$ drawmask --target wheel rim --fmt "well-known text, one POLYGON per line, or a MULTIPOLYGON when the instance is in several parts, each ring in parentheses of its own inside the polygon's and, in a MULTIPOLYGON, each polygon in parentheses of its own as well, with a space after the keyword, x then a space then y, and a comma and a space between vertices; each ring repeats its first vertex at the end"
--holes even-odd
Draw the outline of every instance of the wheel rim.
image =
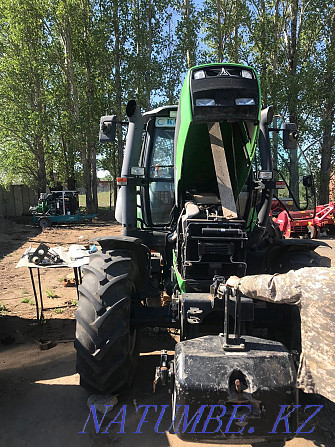
POLYGON ((46 228, 50 226, 50 223, 48 219, 44 218, 40 220, 39 223, 40 227, 42 228, 46 228))
POLYGON ((314 239, 316 236, 316 230, 314 226, 312 225, 310 225, 307 227, 308 231, 308 235, 310 239, 314 239))

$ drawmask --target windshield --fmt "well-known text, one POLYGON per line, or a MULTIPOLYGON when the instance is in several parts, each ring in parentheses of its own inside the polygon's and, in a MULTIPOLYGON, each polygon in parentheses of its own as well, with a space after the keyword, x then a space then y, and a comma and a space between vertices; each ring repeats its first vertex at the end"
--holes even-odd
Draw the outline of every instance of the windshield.
POLYGON ((161 177, 164 178, 173 178, 173 160, 174 138, 174 129, 168 129, 156 128, 154 138, 152 154, 150 166, 150 177, 153 178, 161 177))
POLYGON ((171 219, 171 213, 174 203, 174 185, 173 181, 174 177, 173 154, 174 146, 174 128, 155 128, 150 164, 150 177, 149 192, 151 215, 153 225, 167 225, 171 219))

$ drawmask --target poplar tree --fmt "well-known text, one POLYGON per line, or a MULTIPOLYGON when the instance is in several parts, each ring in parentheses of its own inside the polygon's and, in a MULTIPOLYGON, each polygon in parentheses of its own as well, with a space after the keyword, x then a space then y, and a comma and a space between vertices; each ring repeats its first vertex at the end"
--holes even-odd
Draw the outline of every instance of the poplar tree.
POLYGON ((8 181, 21 175, 26 182, 35 186, 38 191, 45 191, 47 184, 47 160, 51 147, 48 137, 50 133, 50 119, 48 107, 48 98, 46 77, 47 73, 48 45, 48 37, 43 22, 46 4, 43 0, 28 0, 23 3, 13 0, 6 0, 1 3, 0 10, 1 29, 0 88, 0 110, 1 162, 8 181))

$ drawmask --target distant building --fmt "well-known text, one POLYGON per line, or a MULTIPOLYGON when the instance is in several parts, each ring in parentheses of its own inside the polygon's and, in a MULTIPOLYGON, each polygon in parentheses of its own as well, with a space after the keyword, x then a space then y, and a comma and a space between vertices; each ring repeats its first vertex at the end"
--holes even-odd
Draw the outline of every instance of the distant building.
POLYGON ((111 185, 111 181, 107 180, 103 180, 99 179, 98 182, 97 186, 98 192, 102 192, 109 191, 111 190, 109 189, 114 187, 111 185))

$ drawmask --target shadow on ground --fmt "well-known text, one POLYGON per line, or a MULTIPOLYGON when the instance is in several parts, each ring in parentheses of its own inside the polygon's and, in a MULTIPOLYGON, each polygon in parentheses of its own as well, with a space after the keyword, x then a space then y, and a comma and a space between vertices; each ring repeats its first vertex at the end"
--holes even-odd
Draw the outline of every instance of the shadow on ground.
MULTIPOLYGON (((75 447, 129 446, 133 444, 140 447, 155 446, 197 446, 180 441, 174 434, 165 432, 170 428, 171 414, 171 397, 166 388, 158 387, 157 392, 153 395, 152 386, 155 370, 160 358, 159 351, 163 348, 173 351, 175 340, 166 332, 156 332, 151 329, 142 331, 141 338, 142 354, 139 359, 132 389, 128 393, 118 396, 120 403, 102 420, 102 414, 97 414, 96 425, 87 405, 88 393, 79 386, 79 378, 75 370, 76 356, 72 341, 75 329, 73 320, 48 320, 42 329, 31 322, 14 317, 5 317, 0 320, 0 334, 11 332, 13 327, 18 331, 16 341, 8 346, 0 345, 0 384, 1 408, 0 445, 61 447, 61 445, 75 447), (51 340, 58 341, 54 348, 44 351, 40 350, 37 341, 42 333, 51 340), (138 431, 138 425, 144 412, 144 406, 149 406, 146 421, 138 431)), ((321 411, 303 430, 308 431, 315 427, 311 434, 303 434, 301 439, 290 441, 287 446, 334 446, 331 430, 334 425, 334 407, 330 406, 325 414, 321 411)), ((325 403, 315 396, 301 394, 300 405, 321 405, 325 403)))
MULTIPOLYGON (((131 391, 119 396, 120 402, 113 413, 107 415, 98 434, 92 416, 84 426, 90 412, 87 405, 88 393, 79 386, 79 378, 75 370, 75 362, 76 356, 72 341, 66 341, 74 337, 74 320, 48 320, 43 329, 31 322, 14 317, 3 317, 0 324, 0 335, 12 333, 15 325, 16 341, 8 346, 0 345, 0 383, 1 407, 0 445, 31 446, 98 446, 115 444, 127 447, 131 442, 145 447, 153 443, 158 446, 170 445, 163 430, 169 427, 170 419, 170 396, 165 390, 159 389, 155 395, 151 394, 155 368, 159 363, 160 354, 144 355, 138 359, 137 373, 131 391), (157 413, 163 404, 168 405, 159 430, 164 433, 159 434, 154 432, 157 416, 153 407, 148 417, 150 423, 143 424, 143 433, 134 434, 142 414, 141 405, 157 405, 157 413), (57 344, 54 348, 44 351, 40 350, 37 341, 42 332, 50 339, 56 340, 57 344), (106 433, 106 427, 123 407, 125 424, 112 424, 106 433)), ((166 347, 174 346, 167 335, 154 334, 161 347, 162 337, 168 340, 166 347)), ((148 339, 148 343, 144 340, 145 346, 151 345, 153 337, 144 334, 148 339)), ((101 421, 100 413, 97 420, 101 421)))
POLYGON ((0 219, 0 260, 11 253, 19 248, 26 243, 29 239, 34 237, 38 235, 39 230, 31 225, 19 225, 9 221, 4 222, 4 219, 0 219))

